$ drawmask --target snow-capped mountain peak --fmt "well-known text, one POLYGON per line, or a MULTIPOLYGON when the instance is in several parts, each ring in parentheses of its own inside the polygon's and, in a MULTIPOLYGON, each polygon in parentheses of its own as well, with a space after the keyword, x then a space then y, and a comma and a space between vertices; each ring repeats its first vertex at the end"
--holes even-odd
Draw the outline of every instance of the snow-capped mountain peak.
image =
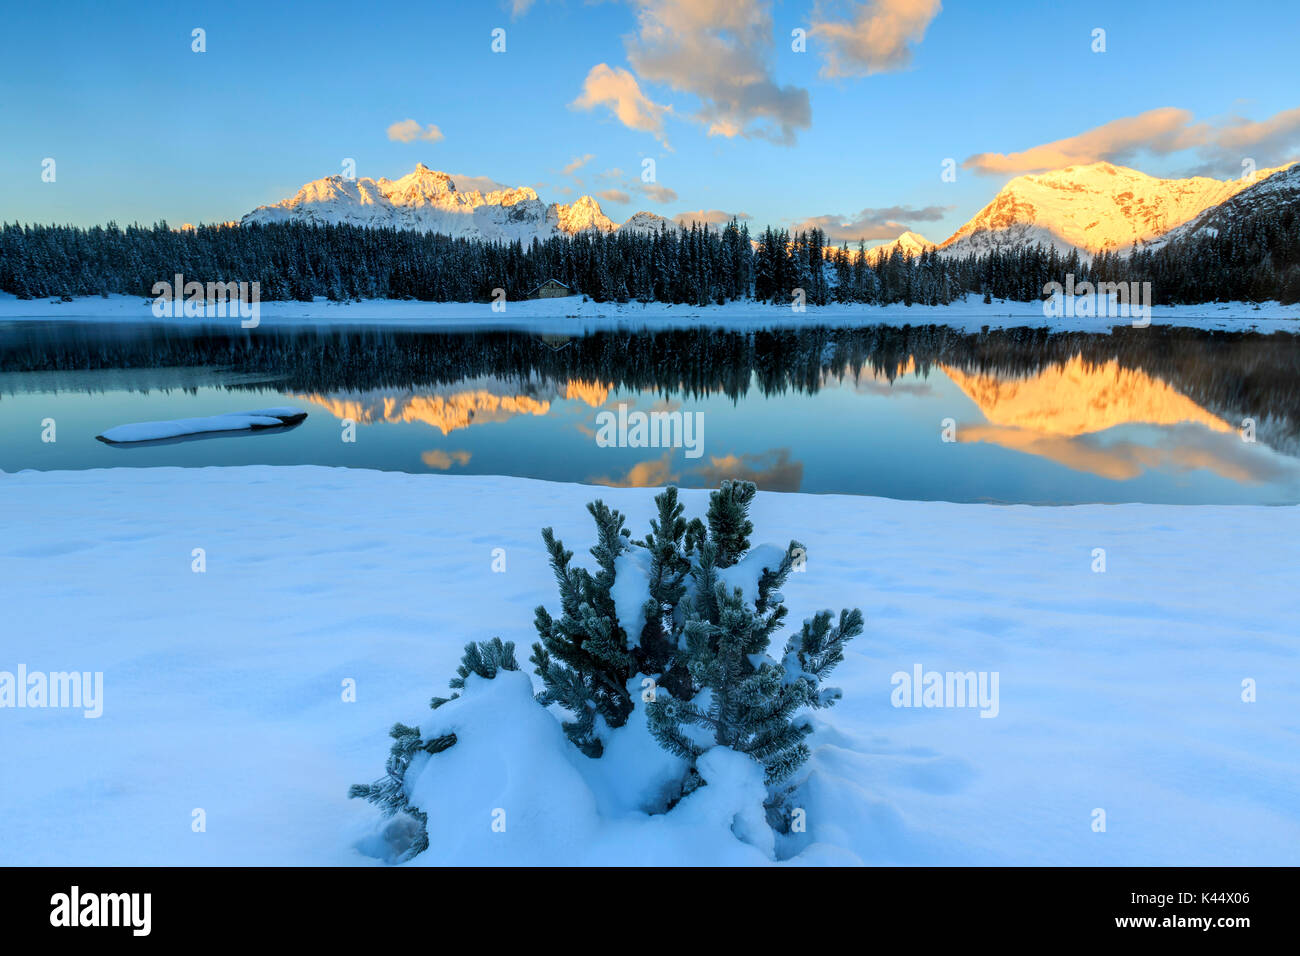
POLYGON ((656 234, 666 227, 670 231, 674 231, 679 227, 675 221, 648 211, 643 210, 634 214, 618 228, 620 232, 625 232, 645 234, 656 234))
POLYGON ((560 231, 570 234, 591 230, 606 232, 613 231, 618 225, 605 216, 597 200, 589 195, 584 195, 570 204, 555 206, 557 217, 557 227, 560 231))
POLYGON ((414 230, 496 241, 524 241, 593 230, 608 232, 618 227, 605 216, 595 198, 586 195, 569 204, 545 204, 529 186, 488 191, 459 191, 452 176, 419 162, 411 173, 397 179, 360 177, 352 180, 335 174, 303 185, 293 197, 257 209, 243 217, 243 224, 265 224, 290 221, 323 224, 344 224, 414 230))
MULTIPOLYGON (((459 192, 451 176, 447 173, 432 169, 422 163, 417 163, 415 169, 410 173, 395 180, 380 178, 376 182, 390 202, 396 206, 417 206, 437 204, 450 194, 459 192)), ((463 194, 468 199, 472 194, 463 194)), ((534 192, 530 198, 537 198, 534 192)))
POLYGON ((1217 235, 1219 231, 1235 222, 1290 206, 1300 205, 1300 162, 1278 169, 1258 172, 1253 182, 1224 202, 1208 208, 1189 221, 1150 242, 1146 248, 1154 249, 1175 241, 1207 235, 1217 235))
MULTIPOLYGON (((1124 250, 1163 235, 1252 185, 1249 179, 1218 180, 1206 177, 1163 179, 1107 162, 1097 162, 1012 178, 989 204, 939 247, 947 254, 964 255, 1040 243, 1066 251, 1074 247, 1086 254, 1107 250, 1124 250)), ((1277 170, 1262 170, 1259 179, 1277 170)))
POLYGON ((866 258, 868 262, 873 264, 881 260, 891 257, 895 250, 901 251, 907 258, 913 258, 931 249, 937 248, 937 245, 918 233, 909 230, 904 232, 894 239, 879 246, 866 250, 866 258))

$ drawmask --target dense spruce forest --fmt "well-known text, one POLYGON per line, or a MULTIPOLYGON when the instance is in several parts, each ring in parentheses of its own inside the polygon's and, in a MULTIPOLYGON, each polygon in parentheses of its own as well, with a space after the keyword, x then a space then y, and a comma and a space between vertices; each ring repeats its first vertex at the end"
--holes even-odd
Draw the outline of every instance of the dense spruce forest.
POLYGON ((1021 301, 1044 299, 1044 286, 1072 274, 1077 282, 1150 282, 1153 304, 1275 300, 1300 303, 1300 217, 1294 207, 1283 207, 1235 223, 1213 235, 1176 242, 1153 251, 1108 252, 1089 260, 1038 246, 957 258, 930 252, 908 259, 898 252, 871 265, 859 246, 831 246, 821 230, 791 233, 767 228, 754 243, 746 226, 733 220, 723 228, 666 229, 658 233, 589 233, 523 244, 503 244, 408 231, 332 225, 206 226, 176 230, 165 225, 92 228, 7 224, 0 231, 0 290, 25 299, 121 293, 151 298, 154 284, 182 274, 187 282, 259 282, 261 300, 351 300, 376 298, 488 302, 499 287, 510 301, 519 299, 551 277, 597 302, 653 301, 705 306, 744 298, 789 305, 796 289, 803 289, 807 304, 845 303, 942 305, 969 294, 1021 301))

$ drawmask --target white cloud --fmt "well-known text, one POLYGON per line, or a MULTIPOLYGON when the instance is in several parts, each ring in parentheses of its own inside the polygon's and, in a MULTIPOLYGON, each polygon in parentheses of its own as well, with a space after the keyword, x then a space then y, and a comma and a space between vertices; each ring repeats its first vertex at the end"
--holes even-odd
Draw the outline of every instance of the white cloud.
POLYGON ((445 138, 439 127, 433 124, 423 127, 416 120, 408 118, 390 125, 387 129, 387 135, 390 140, 407 143, 419 140, 434 142, 440 141, 445 138))
POLYGON ((705 225, 724 225, 730 222, 733 217, 739 220, 748 220, 752 218, 747 212, 730 213, 720 210, 698 210, 679 213, 672 217, 678 224, 688 228, 694 223, 705 225))
POLYGON ((1263 146, 1281 151, 1293 148, 1300 135, 1300 107, 1281 111, 1264 121, 1252 121, 1239 117, 1231 117, 1215 136, 1215 145, 1225 149, 1241 150, 1263 146))
POLYGON ((628 203, 631 198, 627 192, 617 189, 608 189, 596 193, 597 198, 610 202, 624 203, 628 203))
POLYGON ((755 0, 631 0, 638 10, 638 32, 626 40, 628 59, 638 78, 696 96, 701 103, 693 118, 706 126, 710 135, 759 137, 791 145, 799 131, 812 123, 808 90, 775 82, 769 69, 774 33, 770 4, 755 0))
POLYGON ((812 14, 810 34, 824 43, 822 76, 860 76, 903 69, 910 64, 913 46, 921 42, 929 25, 942 9, 941 0, 869 0, 839 4, 824 0, 818 0, 812 14))
POLYGON ((1163 154, 1202 144, 1206 139, 1205 124, 1195 124, 1189 111, 1168 106, 1108 122, 1078 135, 1057 140, 1015 153, 980 153, 967 158, 962 165, 981 174, 1014 174, 1036 172, 1106 160, 1122 161, 1138 150, 1163 154))
POLYGON ((566 165, 562 168, 561 172, 566 175, 570 175, 588 163, 594 158, 594 154, 587 153, 580 157, 575 157, 566 165))
POLYGON ((913 222, 936 221, 942 218, 948 210, 944 207, 935 206, 920 208, 895 206, 880 208, 867 208, 852 216, 846 216, 830 214, 808 218, 794 225, 792 231, 805 232, 813 228, 819 228, 826 234, 827 238, 836 242, 885 239, 894 239, 910 229, 903 221, 913 222))
POLYGON ((678 194, 670 188, 655 184, 645 184, 640 187, 642 193, 656 202, 664 203, 675 202, 678 198, 678 194))
POLYGON ((1200 151, 1206 163, 1196 173, 1233 176, 1241 173, 1243 160, 1250 159, 1260 167, 1279 165, 1300 158, 1300 107, 1280 111, 1264 121, 1252 121, 1238 116, 1228 117, 1212 136, 1211 142, 1200 151))

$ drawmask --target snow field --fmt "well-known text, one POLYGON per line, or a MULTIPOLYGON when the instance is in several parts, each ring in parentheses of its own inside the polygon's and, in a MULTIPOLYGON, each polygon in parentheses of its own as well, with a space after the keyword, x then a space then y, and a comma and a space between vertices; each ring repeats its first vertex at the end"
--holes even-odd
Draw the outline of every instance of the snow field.
MULTIPOLYGON (((762 820, 760 778, 745 757, 715 750, 700 761, 708 784, 665 815, 644 813, 675 766, 632 722, 601 761, 588 761, 565 744, 557 720, 530 700, 533 607, 558 603, 538 529, 549 524, 584 564, 594 533, 584 503, 597 496, 625 513, 634 537, 647 530, 655 489, 603 489, 508 478, 404 475, 324 467, 239 467, 0 474, 0 497, 10 518, 0 542, 0 574, 7 583, 0 670, 103 672, 103 716, 87 720, 77 709, 0 708, 0 864, 381 864, 383 820, 346 788, 380 777, 394 720, 429 733, 452 721, 462 739, 417 777, 433 845, 417 863, 606 863, 1129 864, 1295 864, 1300 861, 1299 663, 1295 641, 1300 599, 1294 586, 1298 508, 1128 505, 1035 509, 761 492, 751 514, 756 545, 802 541, 809 563, 782 588, 791 613, 784 635, 820 608, 862 607, 867 626, 831 679, 845 699, 815 716, 814 754, 799 776, 808 832, 777 837, 762 820), (894 707, 894 678, 914 669, 1000 674, 997 717, 970 707, 894 707), (470 682, 464 697, 432 712, 468 640, 513 639, 522 671, 470 682), (505 549, 506 572, 493 573, 493 548, 505 549), (1106 549, 1106 572, 1092 571, 1097 547, 1106 549), (493 810, 505 809, 506 831, 492 830, 493 810), (203 548, 206 571, 193 572, 194 549, 203 548), (1105 810, 1106 832, 1094 831, 1095 810, 1105 810), (1243 701, 1243 681, 1254 681, 1256 700, 1243 701)), ((687 515, 704 513, 708 492, 684 490, 687 515)))

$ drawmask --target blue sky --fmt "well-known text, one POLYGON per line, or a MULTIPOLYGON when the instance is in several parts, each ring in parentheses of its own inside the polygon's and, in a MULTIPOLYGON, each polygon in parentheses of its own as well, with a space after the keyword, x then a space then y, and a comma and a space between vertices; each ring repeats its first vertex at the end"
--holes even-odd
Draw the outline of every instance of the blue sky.
POLYGON ((1300 8, 1293 0, 1253 3, 1237 12, 1219 3, 1055 2, 677 0, 589 3, 570 0, 471 4, 90 3, 9 5, 0 48, 0 220, 29 222, 208 222, 234 219, 356 159, 356 175, 397 178, 421 161, 435 169, 536 188, 544 200, 567 201, 591 192, 616 222, 643 208, 669 216, 702 209, 750 215, 754 224, 796 225, 823 216, 841 234, 883 239, 907 226, 939 241, 975 213, 1015 172, 1105 158, 1158 175, 1237 174, 1247 156, 1263 168, 1300 155, 1300 89, 1294 63, 1300 8), (389 128, 408 119, 442 139, 394 140, 389 128), (795 27, 811 31, 803 53, 790 49, 795 27), (656 162, 654 189, 640 181, 645 158, 656 162), (192 52, 191 30, 206 30, 206 53, 192 52), (491 31, 505 29, 506 53, 493 53, 491 31), (42 160, 56 160, 55 182, 42 182, 42 160), (1105 29, 1106 52, 1092 52, 1094 28, 1105 29), (952 158, 957 181, 942 180, 942 162, 952 158))

